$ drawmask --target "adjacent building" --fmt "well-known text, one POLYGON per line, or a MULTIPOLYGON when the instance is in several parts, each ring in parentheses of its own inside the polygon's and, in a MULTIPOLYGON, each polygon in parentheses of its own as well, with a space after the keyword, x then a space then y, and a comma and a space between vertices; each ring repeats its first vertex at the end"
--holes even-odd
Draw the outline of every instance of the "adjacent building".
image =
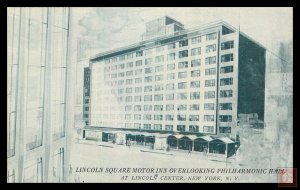
POLYGON ((264 114, 265 66, 265 48, 225 22, 221 21, 214 22, 191 29, 184 29, 184 25, 168 16, 146 23, 146 31, 142 36, 142 41, 125 47, 98 54, 90 59, 90 79, 89 120, 90 126, 97 127, 144 130, 149 131, 203 134, 222 136, 236 137, 236 130, 238 123, 238 114, 257 114, 259 120, 263 120, 264 114))

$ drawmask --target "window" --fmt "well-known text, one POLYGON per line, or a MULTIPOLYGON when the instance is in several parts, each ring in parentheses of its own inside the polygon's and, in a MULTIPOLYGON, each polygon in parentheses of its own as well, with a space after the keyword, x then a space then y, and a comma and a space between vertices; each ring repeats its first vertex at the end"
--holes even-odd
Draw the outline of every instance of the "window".
POLYGON ((206 41, 213 40, 217 38, 217 33, 210 33, 212 34, 207 34, 206 37, 206 41))
POLYGON ((131 114, 125 114, 125 120, 131 120, 131 114))
POLYGON ((230 90, 221 90, 220 93, 220 97, 224 98, 227 97, 232 97, 232 92, 234 91, 230 90))
POLYGON ((152 101, 152 95, 144 95, 144 101, 152 101))
POLYGON ((168 72, 170 70, 174 70, 175 68, 175 64, 174 63, 172 64, 168 64, 167 67, 168 72))
POLYGON ((234 44, 233 41, 229 41, 221 43, 221 50, 224 50, 234 48, 234 44))
POLYGON ((219 130, 219 132, 222 133, 231 133, 231 127, 221 127, 220 125, 219 130))
POLYGON ((179 42, 179 47, 189 46, 188 45, 188 39, 180 41, 179 42))
POLYGON ((178 67, 179 69, 184 68, 188 68, 188 62, 186 61, 182 62, 180 62, 178 63, 178 67))
POLYGON ((140 51, 136 51, 136 57, 144 56, 143 55, 143 51, 142 50, 140 51))
POLYGON ((193 70, 195 71, 191 71, 191 77, 200 77, 200 70, 193 70))
POLYGON ((118 85, 123 85, 124 84, 124 80, 119 80, 118 83, 118 85))
POLYGON ((141 111, 141 105, 135 105, 134 107, 134 111, 141 111))
POLYGON ((146 120, 151 120, 151 115, 149 114, 144 114, 143 119, 146 120))
POLYGON ((133 66, 133 62, 128 62, 126 65, 127 68, 132 68, 133 66))
POLYGON ((126 82, 126 84, 132 84, 133 80, 131 79, 127 79, 126 82))
POLYGON ((232 53, 230 54, 226 54, 221 56, 221 61, 222 63, 225 62, 233 61, 233 54, 232 53))
POLYGON ((209 57, 205 58, 205 63, 206 65, 215 64, 216 62, 216 56, 211 56, 213 57, 209 57))
POLYGON ((191 104, 190 106, 190 110, 200 110, 200 105, 198 104, 191 104))
POLYGON ((152 58, 148 58, 146 59, 145 60, 145 65, 150 65, 153 61, 153 59, 152 58))
POLYGON ((178 77, 179 79, 184 78, 188 77, 187 76, 187 72, 186 71, 184 72, 180 72, 178 73, 178 77))
POLYGON ((215 121, 214 120, 214 115, 204 115, 204 121, 211 122, 215 121))
POLYGON ((220 86, 231 85, 233 84, 233 78, 222 78, 224 79, 220 79, 220 86))
POLYGON ((175 74, 174 73, 170 73, 168 74, 167 75, 167 80, 170 80, 175 79, 175 74))
POLYGON ((141 83, 142 82, 142 78, 135 78, 135 83, 141 83))
POLYGON ((232 110, 232 103, 220 103, 220 110, 232 110))
POLYGON ((166 106, 166 110, 169 111, 174 110, 174 105, 170 104, 167 104, 166 106))
POLYGON ((152 49, 148 49, 144 51, 145 57, 147 55, 151 55, 152 53, 152 49))
POLYGON ((197 48, 195 48, 191 49, 191 56, 194 56, 202 54, 201 53, 201 48, 199 47, 197 48))
POLYGON ((124 77, 125 75, 125 73, 123 72, 119 73, 118 72, 118 77, 124 77))
POLYGON ((159 55, 161 56, 156 56, 155 58, 155 62, 158 63, 159 62, 163 62, 164 60, 164 55, 159 55))
POLYGON ((168 131, 173 131, 173 125, 165 125, 165 130, 168 131))
POLYGON ((152 105, 144 105, 144 111, 152 111, 152 105))
POLYGON ((140 129, 141 128, 141 124, 139 123, 134 123, 134 128, 140 129))
POLYGON ((156 66, 155 68, 155 72, 160 72, 164 71, 164 69, 163 65, 159 66, 156 66))
POLYGON ((125 55, 120 55, 119 57, 119 61, 124 61, 125 59, 125 55))
POLYGON ((132 106, 125 106, 125 111, 131 111, 132 110, 132 106))
POLYGON ((216 50, 216 44, 211 44, 213 45, 207 45, 206 48, 206 53, 215 52, 216 50))
POLYGON ((154 111, 163 111, 163 105, 154 105, 154 111))
POLYGON ((204 106, 204 110, 214 110, 214 103, 205 103, 204 106))
POLYGON ((187 98, 187 93, 178 93, 177 95, 177 99, 180 100, 186 100, 187 98))
POLYGON ((177 120, 180 121, 186 121, 186 115, 177 115, 177 120))
POLYGON ((137 69, 139 70, 135 70, 135 75, 139 75, 142 74, 143 70, 141 69, 137 69))
POLYGON ((126 102, 132 102, 132 96, 126 96, 125 101, 126 102))
POLYGON ((151 124, 145 124, 144 123, 143 128, 147 130, 151 130, 151 124))
POLYGON ((167 84, 166 87, 167 90, 174 90, 175 88, 175 87, 174 83, 169 83, 171 84, 167 84))
POLYGON ((213 133, 214 129, 214 126, 203 126, 203 132, 206 133, 213 133))
POLYGON ((154 115, 154 120, 163 120, 163 115, 154 115))
POLYGON ((175 60, 175 53, 171 53, 167 55, 167 60, 170 61, 175 60))
POLYGON ((221 67, 220 69, 220 73, 229 73, 233 72, 233 66, 227 66, 225 67, 221 67))
POLYGON ((201 60, 199 59, 194 59, 196 60, 192 60, 191 63, 191 67, 196 67, 201 65, 201 60))
POLYGON ((162 81, 163 79, 163 75, 156 75, 155 77, 155 81, 162 81))
POLYGON ((148 74, 153 72, 153 68, 151 67, 149 68, 145 68, 145 74, 148 74))
POLYGON ((177 131, 185 131, 185 125, 177 125, 177 131))
POLYGON ((216 73, 216 69, 215 68, 211 68, 209 69, 205 69, 205 75, 215 75, 216 73))
POLYGON ((137 62, 136 60, 136 66, 142 66, 142 60, 138 60, 137 62))
POLYGON ((140 96, 135 96, 134 98, 135 102, 141 102, 142 101, 142 97, 140 96))
POLYGON ((156 51, 157 53, 163 51, 164 51, 164 46, 158 46, 160 47, 156 47, 156 51))
POLYGON ((127 59, 132 59, 133 57, 133 53, 129 53, 131 54, 127 54, 126 58, 127 56, 127 59))
POLYGON ((167 46, 169 51, 170 50, 177 48, 176 47, 176 43, 171 43, 173 44, 168 44, 167 46))
POLYGON ((187 87, 187 82, 180 82, 182 83, 178 83, 178 89, 186 89, 187 87))
POLYGON ((199 37, 195 37, 191 39, 191 43, 193 44, 197 44, 201 42, 201 36, 197 36, 199 37))
POLYGON ((114 71, 112 70, 117 70, 117 65, 113 65, 115 66, 111 66, 111 70, 114 71))
POLYGON ((154 130, 162 130, 162 124, 154 124, 154 130))
POLYGON ((211 87, 215 86, 215 79, 210 79, 212 80, 205 80, 205 87, 211 87))
POLYGON ((177 105, 177 109, 178 111, 183 110, 187 110, 187 105, 183 104, 179 104, 181 105, 177 105))
POLYGON ((200 81, 191 81, 190 84, 190 88, 199 88, 200 86, 200 81))
POLYGON ((126 88, 126 93, 132 93, 132 88, 126 88))
POLYGON ((200 99, 200 92, 191 92, 190 94, 190 98, 191 100, 196 99, 200 99))
POLYGON ((199 132, 199 126, 197 125, 189 125, 189 131, 192 132, 199 132))
POLYGON ((232 122, 232 116, 230 115, 219 115, 219 121, 222 122, 232 122))
POLYGON ((205 93, 205 97, 204 98, 206 99, 215 98, 215 91, 206 91, 205 93))
POLYGON ((134 114, 134 120, 141 120, 141 114, 134 114))
POLYGON ((154 101, 162 101, 163 99, 163 94, 159 94, 161 95, 154 95, 154 101))
POLYGON ((166 100, 174 100, 174 94, 167 94, 166 96, 166 100))
POLYGON ((179 58, 189 57, 188 56, 188 50, 182 50, 184 51, 179 51, 179 58))
POLYGON ((119 69, 124 69, 125 68, 125 64, 120 64, 119 67, 119 69))
POLYGON ((162 87, 164 87, 163 84, 159 85, 155 85, 155 91, 161 91, 165 88, 162 87))
POLYGON ((166 120, 173 121, 174 119, 174 115, 166 115, 166 120))
POLYGON ((117 73, 113 73, 115 74, 111 74, 111 78, 117 78, 117 73))
POLYGON ((126 74, 126 76, 132 76, 133 75, 133 71, 127 71, 126 74))
POLYGON ((152 82, 152 76, 147 76, 149 77, 145 77, 145 82, 152 82))
POLYGON ((189 115, 189 121, 199 121, 199 115, 189 115))

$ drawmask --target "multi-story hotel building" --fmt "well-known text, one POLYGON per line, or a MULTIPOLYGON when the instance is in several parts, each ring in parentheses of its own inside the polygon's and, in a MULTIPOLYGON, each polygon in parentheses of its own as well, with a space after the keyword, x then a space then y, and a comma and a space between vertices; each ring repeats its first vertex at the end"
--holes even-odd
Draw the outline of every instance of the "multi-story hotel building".
POLYGON ((69 130, 73 124, 72 103, 72 95, 70 90, 72 67, 68 60, 69 44, 70 8, 8 8, 7 27, 7 59, 7 167, 7 182, 68 182, 69 170, 70 134, 69 130))
POLYGON ((235 138, 235 130, 238 124, 238 113, 256 113, 263 121, 264 109, 265 48, 260 45, 239 31, 222 21, 207 24, 191 29, 184 29, 184 25, 168 16, 146 23, 146 31, 142 36, 142 41, 132 45, 99 54, 90 59, 90 113, 89 118, 91 127, 106 127, 128 129, 199 133, 214 135, 228 135, 235 138))

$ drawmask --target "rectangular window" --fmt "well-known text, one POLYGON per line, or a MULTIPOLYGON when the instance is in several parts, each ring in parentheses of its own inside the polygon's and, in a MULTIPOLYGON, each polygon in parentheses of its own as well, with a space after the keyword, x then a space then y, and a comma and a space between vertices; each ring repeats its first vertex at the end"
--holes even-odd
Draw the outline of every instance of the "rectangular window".
POLYGON ((164 70, 164 66, 162 65, 160 66, 156 66, 155 68, 155 72, 163 72, 164 70))
POLYGON ((198 104, 194 104, 190 105, 190 110, 200 110, 200 105, 198 104))
POLYGON ((219 121, 222 122, 232 122, 232 116, 230 115, 219 115, 219 121))
POLYGON ((165 130, 168 131, 173 131, 173 125, 165 125, 165 130))
POLYGON ((127 71, 126 74, 126 76, 132 76, 133 75, 133 71, 127 71))
POLYGON ((232 103, 220 103, 220 110, 232 110, 232 103))
POLYGON ((233 91, 231 90, 221 90, 220 93, 220 97, 224 98, 227 97, 232 97, 232 95, 233 91))
POLYGON ((148 58, 146 59, 145 60, 145 65, 150 65, 153 61, 153 59, 152 58, 148 58))
POLYGON ((163 105, 154 105, 154 111, 163 111, 163 105))
POLYGON ((184 78, 188 77, 187 76, 187 72, 186 71, 184 72, 180 72, 178 73, 178 77, 179 79, 184 78))
POLYGON ((215 121, 214 120, 214 115, 204 115, 204 121, 211 122, 215 121))
POLYGON ((161 85, 155 85, 155 91, 162 91, 164 88, 163 84, 159 84, 161 85))
POLYGON ((167 80, 171 80, 175 79, 175 74, 174 73, 170 73, 168 74, 167 75, 167 80))
POLYGON ((199 59, 194 59, 196 60, 192 60, 191 63, 191 67, 196 67, 201 65, 201 60, 199 59))
POLYGON ((216 73, 216 69, 215 68, 211 68, 209 69, 205 69, 205 75, 215 75, 216 73))
POLYGON ((233 66, 227 66, 225 67, 221 67, 220 69, 220 73, 229 73, 233 72, 233 66))
POLYGON ((140 96, 135 96, 134 98, 135 102, 141 102, 142 101, 142 97, 140 96))
POLYGON ((187 110, 187 105, 183 104, 179 104, 181 105, 177 105, 177 109, 178 111, 183 110, 187 110))
POLYGON ((199 132, 199 126, 197 125, 189 125, 189 132, 199 132))
POLYGON ((233 54, 232 53, 230 54, 226 54, 221 56, 221 62, 223 63, 224 62, 228 62, 233 61, 233 54))
POLYGON ((179 47, 189 46, 188 45, 188 39, 180 41, 179 42, 179 47))
POLYGON ((125 106, 125 111, 131 111, 132 110, 132 106, 125 106))
POLYGON ((142 82, 142 78, 135 78, 135 83, 141 83, 142 82))
POLYGON ((188 50, 182 50, 184 51, 179 51, 179 58, 189 57, 188 56, 188 50))
POLYGON ((206 37, 206 41, 213 40, 217 38, 217 33, 210 33, 212 34, 207 34, 206 37))
POLYGON ((158 46, 160 47, 156 47, 156 51, 157 53, 160 52, 164 51, 164 46, 158 46))
POLYGON ((166 96, 166 100, 174 100, 174 94, 167 94, 166 96))
POLYGON ((156 56, 155 59, 156 64, 157 63, 165 61, 164 60, 164 55, 159 55, 161 56, 156 56))
POLYGON ((144 101, 152 101, 152 95, 144 95, 144 101))
POLYGON ((173 121, 174 119, 174 115, 166 115, 166 120, 173 121))
POLYGON ((141 114, 134 114, 134 120, 141 120, 141 114))
POLYGON ((119 61, 124 61, 125 59, 125 55, 120 55, 119 57, 119 61))
POLYGON ((163 94, 159 94, 161 95, 154 95, 154 101, 162 101, 163 99, 163 94))
POLYGON ((169 51, 170 50, 177 48, 176 47, 176 43, 171 43, 173 44, 168 44, 167 46, 169 51))
POLYGON ((127 86, 129 84, 132 84, 133 80, 131 79, 127 79, 126 82, 127 86))
POLYGON ((199 115, 189 115, 189 121, 199 121, 199 115))
POLYGON ((151 124, 144 124, 143 127, 143 129, 147 130, 151 130, 151 124))
POLYGON ((191 43, 193 44, 197 44, 201 42, 201 36, 197 36, 199 37, 195 37, 191 39, 191 43))
POLYGON ((166 110, 169 111, 174 110, 174 105, 170 104, 167 104, 166 106, 166 110))
POLYGON ((186 89, 187 87, 187 82, 180 82, 182 83, 178 83, 178 89, 186 89))
POLYGON ((126 65, 127 68, 132 68, 133 66, 133 62, 128 62, 126 65))
POLYGON ((132 96, 126 96, 125 101, 126 102, 132 102, 132 96))
POLYGON ((231 133, 231 127, 221 127, 220 125, 219 130, 219 132, 222 133, 231 133))
POLYGON ((213 133, 214 129, 214 126, 203 126, 203 132, 206 133, 213 133))
POLYGON ((144 50, 145 57, 147 55, 151 55, 152 53, 152 49, 146 49, 148 50, 144 50))
POLYGON ((144 114, 143 119, 146 120, 151 120, 151 114, 144 114))
POLYGON ((200 70, 193 70, 195 71, 191 71, 191 77, 200 77, 200 70))
POLYGON ((127 59, 132 59, 133 57, 133 53, 128 54, 126 55, 127 59))
POLYGON ((142 60, 138 60, 137 62, 136 60, 136 66, 142 66, 142 60))
POLYGON ((145 68, 145 74, 148 74, 153 72, 153 68, 151 67, 149 68, 145 68))
POLYGON ((177 95, 177 99, 180 100, 186 100, 187 98, 187 93, 178 93, 177 95))
POLYGON ((132 93, 132 88, 126 88, 126 93, 132 93))
POLYGON ((152 111, 152 105, 144 105, 144 111, 152 111))
POLYGON ((182 62, 179 62, 178 65, 178 69, 184 68, 188 68, 188 62, 186 61, 182 62))
POLYGON ((170 61, 175 60, 175 53, 171 53, 167 55, 167 60, 170 61))
POLYGON ((125 73, 123 72, 119 73, 118 72, 118 77, 124 77, 125 75, 125 73))
POLYGON ((154 129, 155 130, 162 130, 162 124, 155 124, 153 125, 154 129))
POLYGON ((131 120, 131 114, 125 114, 125 120, 131 120))
POLYGON ((229 41, 221 43, 221 50, 231 49, 234 48, 234 44, 233 41, 229 41))
POLYGON ((140 51, 136 51, 136 57, 144 56, 143 55, 143 51, 142 50, 140 51))
POLYGON ((205 58, 205 63, 206 65, 215 64, 216 62, 216 56, 211 56, 213 57, 209 57, 205 58))
POLYGON ((139 70, 135 70, 135 75, 139 75, 142 74, 143 70, 141 69, 137 69, 139 70))
POLYGON ((155 81, 162 81, 163 79, 163 75, 156 75, 155 77, 155 81))
POLYGON ((211 87, 215 86, 215 79, 210 79, 212 80, 205 80, 205 87, 211 87))
POLYGON ((201 48, 199 47, 197 48, 195 48, 191 49, 191 56, 196 56, 201 54, 201 48))
POLYGON ((204 106, 204 110, 214 110, 214 103, 205 103, 204 106))
POLYGON ((175 68, 175 64, 174 63, 172 64, 168 64, 167 67, 168 72, 170 70, 174 70, 175 68))
POLYGON ((134 107, 134 111, 141 111, 141 105, 135 105, 134 107))
POLYGON ((186 121, 186 115, 177 115, 177 120, 180 121, 186 121))
POLYGON ((220 79, 220 86, 231 85, 233 84, 233 78, 224 78, 220 79))
POLYGON ((146 76, 144 82, 152 82, 152 76, 148 76, 147 78, 146 76))
POLYGON ((141 124, 139 123, 134 123, 134 128, 139 129, 141 128, 141 124))
POLYGON ((191 81, 190 84, 190 88, 200 88, 200 81, 191 81))
POLYGON ((163 115, 154 115, 154 120, 163 120, 163 115))
POLYGON ((177 131, 185 131, 185 125, 177 125, 177 131))
POLYGON ((190 92, 190 98, 191 100, 196 99, 200 99, 200 92, 190 92))
POLYGON ((206 48, 206 53, 215 52, 216 50, 216 44, 211 44, 213 45, 207 45, 206 48))
POLYGON ((205 97, 204 98, 206 99, 215 98, 215 91, 206 91, 205 93, 205 97))
POLYGON ((174 90, 175 88, 175 87, 174 83, 169 83, 171 84, 167 84, 166 87, 167 90, 174 90))

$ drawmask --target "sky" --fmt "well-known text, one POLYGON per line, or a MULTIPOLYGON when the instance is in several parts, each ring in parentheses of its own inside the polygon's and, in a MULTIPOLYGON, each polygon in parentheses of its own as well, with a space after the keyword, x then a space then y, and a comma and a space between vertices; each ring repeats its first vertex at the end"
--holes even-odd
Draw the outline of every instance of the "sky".
POLYGON ((186 7, 182 8, 173 7, 169 8, 165 7, 161 8, 144 8, 139 7, 135 8, 112 8, 107 7, 103 8, 73 8, 73 12, 75 23, 74 29, 77 37, 88 39, 98 44, 100 52, 132 44, 141 41, 141 35, 145 30, 145 22, 167 15, 183 23, 186 29, 214 21, 219 20, 223 20, 240 30, 269 49, 274 51, 274 45, 280 42, 287 42, 293 40, 293 9, 288 7, 280 8, 279 7, 273 8, 260 7, 248 8, 241 8, 237 7, 231 8, 219 7, 204 7, 190 8, 186 7))

